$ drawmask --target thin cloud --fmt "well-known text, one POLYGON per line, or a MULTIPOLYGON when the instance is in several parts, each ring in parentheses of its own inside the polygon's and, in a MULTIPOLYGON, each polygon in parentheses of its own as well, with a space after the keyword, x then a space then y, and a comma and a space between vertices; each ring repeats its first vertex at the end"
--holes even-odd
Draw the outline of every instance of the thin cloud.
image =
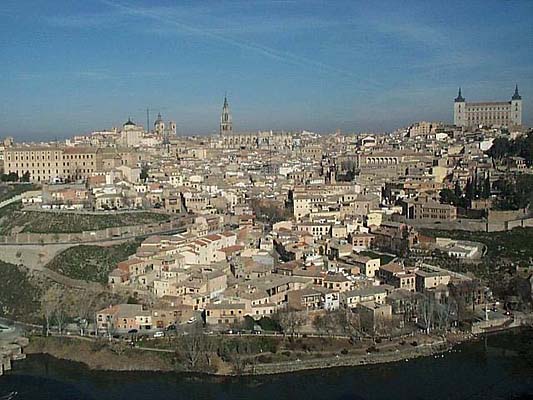
POLYGON ((169 26, 174 27, 179 33, 188 33, 207 38, 214 41, 222 42, 241 49, 265 56, 273 60, 303 67, 310 67, 321 72, 328 72, 337 74, 352 79, 357 79, 359 83, 363 83, 367 86, 369 86, 368 90, 381 86, 378 82, 367 79, 363 79, 351 71, 305 57, 289 52, 283 51, 270 47, 234 38, 223 32, 219 31, 214 32, 210 30, 189 25, 169 16, 167 12, 161 13, 154 9, 133 6, 109 0, 101 0, 103 3, 132 16, 145 18, 165 23, 169 26))
POLYGON ((106 26, 116 26, 117 22, 117 16, 111 16, 108 14, 87 14, 83 15, 65 15, 61 16, 57 15, 44 17, 44 21, 50 26, 58 28, 77 29, 96 28, 106 26))

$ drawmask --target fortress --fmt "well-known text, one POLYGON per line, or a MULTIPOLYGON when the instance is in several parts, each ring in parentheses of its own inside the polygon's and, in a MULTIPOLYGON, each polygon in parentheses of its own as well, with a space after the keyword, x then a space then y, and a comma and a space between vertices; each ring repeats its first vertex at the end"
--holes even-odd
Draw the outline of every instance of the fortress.
POLYGON ((522 99, 518 91, 518 86, 516 86, 515 91, 510 101, 500 102, 481 102, 471 103, 466 101, 461 92, 461 88, 459 88, 459 92, 454 101, 454 125, 462 127, 475 127, 481 125, 489 126, 493 125, 506 126, 520 126, 522 123, 522 99))

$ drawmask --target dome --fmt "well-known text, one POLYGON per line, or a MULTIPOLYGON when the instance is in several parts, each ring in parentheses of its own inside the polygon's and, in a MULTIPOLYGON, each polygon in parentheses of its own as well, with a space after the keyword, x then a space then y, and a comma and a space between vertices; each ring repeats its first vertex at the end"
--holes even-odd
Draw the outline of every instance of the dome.
POLYGON ((159 112, 157 119, 155 120, 154 125, 160 124, 163 123, 162 117, 160 113, 159 112))
POLYGON ((132 122, 130 118, 128 118, 128 121, 123 124, 124 127, 129 126, 135 126, 137 125, 133 122, 132 122))

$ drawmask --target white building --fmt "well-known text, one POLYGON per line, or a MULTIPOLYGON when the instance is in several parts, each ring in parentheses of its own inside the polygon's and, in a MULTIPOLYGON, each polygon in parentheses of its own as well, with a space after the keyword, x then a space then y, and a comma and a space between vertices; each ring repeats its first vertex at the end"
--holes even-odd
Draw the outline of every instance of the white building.
POLYGON ((518 126, 522 124, 522 100, 516 85, 515 91, 510 101, 504 102, 486 102, 468 103, 462 95, 460 88, 458 95, 454 101, 454 125, 464 127, 475 127, 481 125, 518 126))

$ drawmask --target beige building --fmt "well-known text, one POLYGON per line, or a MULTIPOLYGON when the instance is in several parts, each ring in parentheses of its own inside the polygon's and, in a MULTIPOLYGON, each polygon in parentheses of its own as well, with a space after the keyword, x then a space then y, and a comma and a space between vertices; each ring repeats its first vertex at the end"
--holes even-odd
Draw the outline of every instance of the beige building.
POLYGON ((475 127, 481 125, 519 126, 522 125, 522 100, 516 85, 515 91, 510 101, 504 102, 486 102, 468 103, 462 95, 460 89, 457 97, 454 101, 454 125, 464 127, 475 127))
POLYGON ((429 289, 434 289, 440 285, 447 285, 450 281, 451 277, 449 273, 443 272, 424 270, 420 269, 420 270, 415 271, 416 287, 416 292, 422 292, 429 289))
POLYGON ((89 177, 97 170, 96 163, 96 158, 97 148, 89 147, 65 147, 43 146, 19 146, 6 149, 4 157, 4 169, 5 173, 15 172, 20 176, 29 173, 31 182, 49 182, 65 180, 72 181, 83 179, 89 177))
POLYGON ((448 204, 442 204, 435 200, 429 197, 424 196, 422 197, 418 197, 414 199, 410 199, 405 202, 405 214, 407 219, 424 220, 430 220, 451 221, 457 219, 457 209, 455 206, 448 204))

